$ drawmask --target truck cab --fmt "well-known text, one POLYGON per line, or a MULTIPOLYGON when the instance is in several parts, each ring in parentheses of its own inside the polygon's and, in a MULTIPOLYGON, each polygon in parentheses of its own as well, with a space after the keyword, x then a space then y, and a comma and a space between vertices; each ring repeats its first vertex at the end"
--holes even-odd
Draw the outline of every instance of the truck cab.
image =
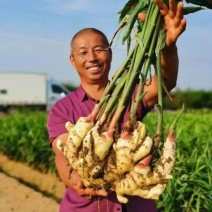
POLYGON ((51 108, 57 101, 66 96, 71 92, 63 86, 57 82, 52 80, 48 80, 47 83, 47 111, 50 111, 51 108))

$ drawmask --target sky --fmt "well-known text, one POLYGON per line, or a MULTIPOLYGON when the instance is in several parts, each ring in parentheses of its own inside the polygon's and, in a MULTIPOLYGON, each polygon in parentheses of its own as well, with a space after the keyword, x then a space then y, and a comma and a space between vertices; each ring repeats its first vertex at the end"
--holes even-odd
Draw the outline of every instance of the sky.
MULTIPOLYGON (((53 79, 63 83, 70 83, 77 86, 81 82, 76 71, 71 65, 69 61, 70 47, 70 41, 74 34, 81 29, 87 27, 93 27, 103 31, 110 40, 119 26, 118 20, 119 16, 117 12, 123 8, 127 0, 52 0, 0 0, 0 72, 18 72, 41 73, 46 73, 49 79, 53 79)), ((177 89, 212 90, 212 10, 207 9, 193 14, 186 15, 187 23, 186 31, 181 35, 177 42, 180 62, 177 89)), ((121 65, 126 57, 126 47, 120 44, 112 47, 113 53, 113 57, 110 78, 121 65)))

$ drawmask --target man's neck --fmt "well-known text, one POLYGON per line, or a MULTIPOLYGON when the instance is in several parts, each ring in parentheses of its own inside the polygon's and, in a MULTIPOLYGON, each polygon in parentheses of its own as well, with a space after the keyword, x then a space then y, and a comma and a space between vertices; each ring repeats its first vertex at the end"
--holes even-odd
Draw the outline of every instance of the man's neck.
POLYGON ((101 84, 102 85, 98 84, 89 84, 89 85, 81 83, 81 85, 84 90, 87 94, 87 95, 96 100, 99 100, 101 97, 104 91, 106 86, 107 86, 107 83, 101 84))

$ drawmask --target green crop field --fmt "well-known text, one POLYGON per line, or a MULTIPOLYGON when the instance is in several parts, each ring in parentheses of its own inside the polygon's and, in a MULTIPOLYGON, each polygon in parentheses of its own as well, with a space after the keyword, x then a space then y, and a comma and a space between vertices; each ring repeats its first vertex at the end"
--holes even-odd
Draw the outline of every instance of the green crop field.
MULTIPOLYGON (((176 133, 176 140, 177 146, 176 157, 176 161, 173 180, 169 181, 166 191, 158 202, 159 211, 174 212, 185 212, 212 211, 212 129, 212 111, 207 110, 205 111, 200 111, 184 112, 178 123, 176 133)), ((170 124, 176 115, 176 113, 165 113, 164 116, 165 131, 168 130, 170 124)), ((156 114, 149 114, 145 121, 149 126, 156 125, 156 114)))
MULTIPOLYGON (((169 182, 165 192, 157 202, 159 211, 176 212, 190 212, 194 211, 199 212, 212 211, 212 125, 212 111, 208 110, 202 110, 198 111, 185 111, 179 121, 177 126, 176 135, 177 150, 176 153, 176 162, 172 180, 169 180, 169 182)), ((37 169, 42 172, 51 172, 55 173, 54 160, 54 156, 49 145, 46 127, 47 114, 40 112, 24 112, 6 116, 0 116, 0 152, 6 155, 11 159, 22 162, 37 169)), ((153 112, 148 114, 144 120, 150 135, 153 136, 156 129, 157 121, 157 114, 153 112)), ((164 112, 164 133, 165 135, 170 125, 178 113, 179 112, 164 112)))

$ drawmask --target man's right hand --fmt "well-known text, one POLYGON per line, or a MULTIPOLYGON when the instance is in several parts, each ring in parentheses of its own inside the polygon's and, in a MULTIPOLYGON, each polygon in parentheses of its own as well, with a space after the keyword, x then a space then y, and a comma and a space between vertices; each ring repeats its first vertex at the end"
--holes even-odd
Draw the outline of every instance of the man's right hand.
POLYGON ((106 191, 102 190, 96 190, 91 188, 87 188, 84 186, 82 181, 80 177, 76 171, 74 170, 73 170, 70 176, 70 179, 68 185, 71 188, 79 195, 87 199, 91 199, 95 198, 99 196, 104 197, 105 197, 109 194, 106 191))

